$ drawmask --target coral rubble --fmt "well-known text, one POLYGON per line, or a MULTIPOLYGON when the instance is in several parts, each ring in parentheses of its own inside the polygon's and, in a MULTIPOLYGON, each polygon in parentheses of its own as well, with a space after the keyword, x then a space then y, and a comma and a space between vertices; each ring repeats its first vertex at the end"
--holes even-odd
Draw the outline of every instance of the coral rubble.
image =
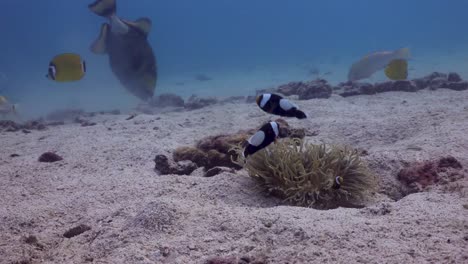
POLYGON ((280 86, 274 91, 286 96, 297 95, 299 96, 299 100, 307 100, 317 98, 329 98, 332 93, 332 88, 330 84, 326 80, 322 79, 318 79, 313 81, 303 82, 292 82, 280 86))
POLYGON ((447 156, 439 159, 422 162, 417 162, 409 164, 410 165, 400 171, 397 176, 398 180, 403 183, 404 193, 408 194, 423 191, 428 187, 435 184, 451 182, 463 177, 463 172, 461 172, 462 166, 458 160, 451 156, 447 156))
POLYGON ((59 161, 63 160, 63 158, 55 153, 51 152, 46 152, 41 155, 38 160, 39 162, 43 162, 50 163, 59 161))
POLYGON ((155 170, 159 172, 162 175, 174 174, 179 175, 190 175, 194 170, 198 168, 198 166, 194 163, 190 161, 186 160, 178 162, 172 162, 164 155, 160 154, 156 156, 154 160, 155 164, 155 170))
POLYGON ((448 74, 436 72, 434 72, 422 78, 416 78, 412 80, 390 81, 381 82, 373 84, 361 82, 342 82, 333 88, 334 92, 344 97, 364 94, 368 95, 386 92, 395 91, 416 92, 416 91, 428 88, 433 90, 441 88, 445 88, 460 91, 468 89, 468 82, 463 80, 458 74, 452 72, 448 74))

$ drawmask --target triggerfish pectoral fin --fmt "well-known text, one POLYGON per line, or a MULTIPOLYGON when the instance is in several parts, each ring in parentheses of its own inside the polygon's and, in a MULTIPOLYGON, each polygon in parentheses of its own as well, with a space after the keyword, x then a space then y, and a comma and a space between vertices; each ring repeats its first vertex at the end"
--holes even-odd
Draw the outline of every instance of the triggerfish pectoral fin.
POLYGON ((402 59, 397 59, 392 61, 386 66, 385 73, 388 78, 392 80, 403 80, 407 79, 408 75, 408 64, 406 60, 402 59))
POLYGON ((107 52, 106 42, 108 31, 109 33, 109 24, 105 23, 103 23, 101 27, 100 33, 98 37, 92 44, 90 48, 91 51, 96 54, 106 54, 107 52))
POLYGON ((143 17, 145 18, 140 18, 133 22, 134 21, 130 21, 124 20, 125 23, 135 28, 136 28, 142 32, 147 36, 150 32, 152 27, 152 22, 149 18, 143 17))

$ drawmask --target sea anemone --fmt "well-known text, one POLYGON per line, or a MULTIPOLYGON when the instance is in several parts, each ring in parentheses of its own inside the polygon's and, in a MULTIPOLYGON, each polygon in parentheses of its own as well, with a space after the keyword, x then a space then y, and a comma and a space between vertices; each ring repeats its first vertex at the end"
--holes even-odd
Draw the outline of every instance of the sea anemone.
MULTIPOLYGON (((355 206, 365 199, 367 195, 375 191, 377 187, 377 181, 360 158, 358 151, 346 146, 323 144, 318 145, 307 143, 301 139, 294 138, 279 141, 245 159, 242 155, 237 155, 237 159, 233 161, 246 169, 250 176, 256 180, 270 193, 281 198, 294 205, 324 209, 335 208, 339 206, 355 206)), ((241 154, 242 148, 238 145, 234 150, 241 154)))

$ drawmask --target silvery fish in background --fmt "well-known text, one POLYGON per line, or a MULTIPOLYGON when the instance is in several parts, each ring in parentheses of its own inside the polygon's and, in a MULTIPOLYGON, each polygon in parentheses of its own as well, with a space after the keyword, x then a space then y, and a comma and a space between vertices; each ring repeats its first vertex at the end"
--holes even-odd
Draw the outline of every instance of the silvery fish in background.
POLYGON ((9 102, 6 97, 2 96, 0 96, 0 116, 5 116, 11 114, 16 114, 16 110, 17 106, 16 105, 9 102))
POLYGON ((353 64, 350 69, 348 75, 348 81, 355 81, 363 79, 368 78, 376 72, 382 70, 390 65, 392 68, 387 69, 385 73, 391 79, 405 79, 405 71, 407 73, 407 64, 401 62, 409 59, 410 55, 408 48, 404 48, 393 51, 386 51, 376 52, 368 55, 353 64), (388 74, 391 73, 395 73, 395 72, 400 74, 388 74))
POLYGON ((116 14, 116 0, 98 0, 88 6, 90 10, 100 16, 107 18, 110 22, 102 24, 100 34, 97 40, 91 45, 91 51, 96 54, 108 54, 109 58, 109 62, 112 70, 123 86, 130 92, 142 100, 147 100, 153 96, 156 84, 157 76, 156 59, 147 38, 151 28, 151 20, 148 18, 140 18, 133 22, 121 19, 116 14))

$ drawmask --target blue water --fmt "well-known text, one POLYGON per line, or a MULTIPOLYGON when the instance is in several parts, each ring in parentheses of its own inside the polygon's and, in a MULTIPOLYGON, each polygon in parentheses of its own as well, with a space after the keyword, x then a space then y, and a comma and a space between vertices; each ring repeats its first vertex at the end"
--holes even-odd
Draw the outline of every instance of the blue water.
MULTIPOLYGON (((465 68, 449 68, 453 65, 463 65, 468 59, 468 34, 466 24, 467 0, 429 0, 419 1, 397 0, 328 0, 324 1, 304 0, 237 0, 174 0, 168 1, 146 0, 118 0, 118 15, 123 18, 134 19, 144 16, 152 18, 153 26, 149 39, 158 60, 158 83, 155 93, 172 92, 187 96, 191 94, 212 95, 232 95, 245 94, 269 85, 278 85, 286 81, 303 80, 310 78, 306 69, 315 68, 333 73, 328 77, 336 82, 345 80, 347 68, 355 60, 370 52, 380 50, 391 50, 406 46, 410 47, 414 61, 421 71, 413 74, 422 74, 426 68, 442 71, 456 70, 465 76, 468 72, 465 68), (212 77, 213 81, 201 82, 192 78, 197 74, 204 74, 212 77), (454 64, 438 63, 439 57, 454 64)), ((1 0, 0 5, 0 18, 3 34, 0 43, 1 58, 0 65, 0 94, 5 95, 18 104, 25 115, 38 115, 54 109, 69 107, 83 107, 90 110, 121 108, 131 110, 139 101, 126 92, 110 71, 106 56, 98 56, 89 51, 90 44, 97 37, 100 24, 106 21, 90 12, 86 7, 91 1, 61 0, 22 1, 12 0, 1 0), (81 81, 74 83, 55 83, 45 78, 48 64, 52 56, 64 52, 75 52, 82 55, 88 66, 87 76, 81 81)))

